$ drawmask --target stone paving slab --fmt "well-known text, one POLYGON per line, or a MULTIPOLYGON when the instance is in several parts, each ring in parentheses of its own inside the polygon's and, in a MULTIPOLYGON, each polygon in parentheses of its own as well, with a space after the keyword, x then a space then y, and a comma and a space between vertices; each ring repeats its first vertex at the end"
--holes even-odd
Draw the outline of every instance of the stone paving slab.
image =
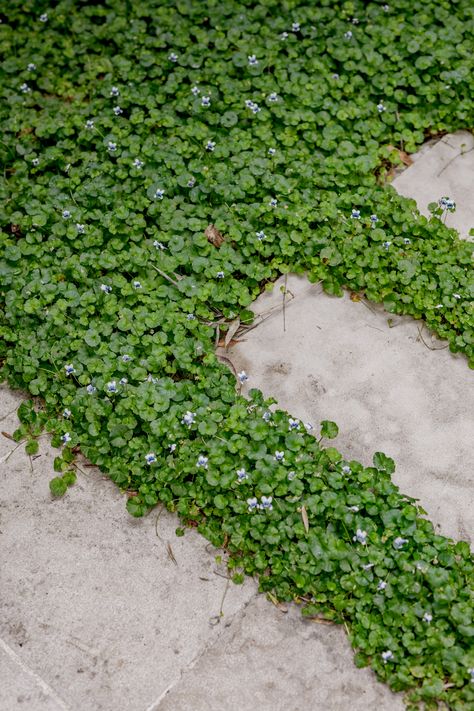
MULTIPOLYGON (((356 459, 368 467, 375 451, 381 451, 394 459, 397 466, 394 479, 404 493, 416 497, 443 534, 470 542, 474 533, 474 472, 470 464, 474 431, 474 398, 473 375, 464 356, 451 354, 442 342, 431 339, 426 329, 420 334, 422 324, 409 317, 392 316, 372 304, 353 302, 347 293, 341 298, 325 295, 319 285, 311 285, 305 278, 289 275, 286 287, 295 297, 286 304, 286 330, 284 332, 282 310, 276 310, 259 326, 247 334, 246 339, 229 350, 227 354, 237 370, 244 369, 250 378, 246 386, 259 388, 294 416, 313 423, 316 429, 322 419, 334 420, 339 426, 340 434, 332 443, 349 459, 356 459)), ((283 276, 276 284, 273 292, 262 295, 253 306, 258 313, 263 313, 282 302, 279 286, 286 284, 283 276)))
MULTIPOLYGON (((53 473, 54 450, 44 441, 31 470, 22 446, 6 462, 2 461, 15 445, 12 441, 0 436, 0 496, 2 503, 0 522, 0 636, 26 666, 53 688, 73 711, 137 711, 148 707, 179 679, 181 672, 222 634, 223 624, 216 624, 227 583, 215 561, 216 550, 191 529, 181 538, 174 536, 178 518, 166 512, 158 517, 159 540, 155 530, 158 509, 144 519, 134 519, 125 511, 125 500, 115 485, 91 468, 87 477, 79 474, 77 482, 62 500, 52 500, 48 485, 53 473), (170 543, 176 563, 168 556, 166 542, 170 543)), ((257 591, 251 579, 242 586, 229 585, 224 600, 224 619, 231 624, 233 617, 257 591)), ((0 396, 6 414, 20 404, 22 398, 1 387, 0 396)), ((17 426, 14 414, 0 422, 0 429, 10 432, 17 426)), ((11 709, 22 708, 17 699, 20 691, 13 685, 11 709)))
POLYGON ((466 130, 447 135, 426 150, 412 156, 414 163, 400 174, 392 183, 398 192, 404 196, 414 198, 421 213, 429 217, 427 206, 431 202, 437 202, 440 197, 447 196, 456 201, 456 211, 447 215, 445 224, 456 229, 462 238, 468 238, 470 229, 474 227, 474 210, 473 206, 474 190, 474 135, 466 130))
POLYGON ((392 694, 385 685, 378 683, 370 669, 356 669, 353 662, 353 654, 343 628, 335 625, 322 625, 303 619, 296 606, 290 606, 286 614, 279 611, 260 595, 251 601, 239 618, 238 623, 231 626, 211 649, 201 656, 194 667, 183 675, 181 682, 172 689, 159 706, 159 711, 253 711, 257 710, 280 711, 402 711, 404 707, 401 695, 392 694))

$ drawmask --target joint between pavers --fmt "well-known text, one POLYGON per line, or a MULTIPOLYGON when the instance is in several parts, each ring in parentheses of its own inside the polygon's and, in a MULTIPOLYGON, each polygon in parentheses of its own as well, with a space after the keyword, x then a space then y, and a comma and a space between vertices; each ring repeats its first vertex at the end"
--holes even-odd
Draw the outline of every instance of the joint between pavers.
POLYGON ((54 700, 62 711, 72 711, 71 709, 45 681, 32 669, 26 664, 23 661, 16 653, 4 640, 0 639, 0 647, 11 660, 16 664, 28 675, 32 678, 45 694, 54 700))
MULTIPOLYGON (((170 691, 180 684, 185 674, 193 669, 201 658, 209 652, 221 638, 225 631, 221 631, 211 642, 207 643, 180 673, 179 678, 173 682, 161 693, 159 697, 148 706, 144 711, 158 711, 161 703, 166 697, 170 691)), ((251 596, 230 618, 230 624, 232 624, 236 618, 243 616, 248 606, 261 594, 256 590, 251 596)))

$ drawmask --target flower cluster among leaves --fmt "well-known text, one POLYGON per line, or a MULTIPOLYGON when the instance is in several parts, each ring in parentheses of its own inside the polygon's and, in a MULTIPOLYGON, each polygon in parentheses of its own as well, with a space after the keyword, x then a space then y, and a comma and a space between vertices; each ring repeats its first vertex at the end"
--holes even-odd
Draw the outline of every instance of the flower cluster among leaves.
MULTIPOLYGON (((273 407, 256 389, 243 396, 252 372, 232 375, 214 355, 215 336, 237 319, 251 323, 250 305, 265 285, 292 269, 322 282, 327 293, 341 295, 344 286, 384 305, 388 311, 420 318, 474 367, 472 243, 462 241, 443 223, 457 196, 441 196, 428 220, 386 183, 402 149, 411 153, 427 137, 466 126, 472 115, 472 3, 467 0, 372 2, 291 2, 238 0, 167 3, 160 0, 81 2, 75 10, 67 0, 46 6, 11 0, 0 24, 1 205, 0 210, 0 360, 3 378, 43 399, 44 407, 22 404, 16 439, 28 438, 27 453, 36 453, 38 435, 46 428, 59 448, 51 490, 59 496, 75 481, 74 454, 76 446, 130 495, 127 510, 139 517, 160 502, 227 552, 235 581, 257 573, 262 591, 303 604, 303 612, 345 623, 360 666, 369 664, 395 690, 409 690, 408 704, 467 709, 474 704, 473 565, 468 545, 438 536, 417 505, 392 483, 393 461, 378 452, 368 468, 315 439, 310 426, 273 407), (220 237, 218 246, 204 235, 210 224, 220 237)), ((320 437, 335 438, 337 425, 324 420, 320 437)))

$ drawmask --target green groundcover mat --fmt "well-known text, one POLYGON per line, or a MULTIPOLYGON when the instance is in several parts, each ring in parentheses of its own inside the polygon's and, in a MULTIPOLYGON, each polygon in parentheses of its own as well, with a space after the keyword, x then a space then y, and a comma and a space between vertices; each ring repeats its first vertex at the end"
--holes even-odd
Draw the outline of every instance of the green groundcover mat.
POLYGON ((403 495, 391 481, 395 463, 381 452, 374 455, 372 468, 347 459, 326 441, 338 435, 335 423, 323 421, 319 433, 275 407, 254 388, 246 399, 239 391, 246 373, 234 374, 215 356, 215 342, 251 323, 250 303, 281 274, 299 271, 337 296, 346 288, 384 305, 387 311, 421 319, 474 367, 472 245, 444 225, 444 217, 456 208, 451 196, 439 196, 427 220, 412 201, 398 196, 388 183, 395 166, 427 138, 473 125, 474 4, 469 0, 370 2, 255 2, 176 0, 22 2, 11 0, 0 8, 1 227, 0 240, 0 359, 2 379, 39 397, 22 404, 16 437, 34 455, 40 433, 47 431, 60 449, 50 490, 58 497, 75 481, 78 448, 128 494, 128 512, 139 517, 160 503, 181 515, 180 535, 191 524, 217 546, 225 547, 234 582, 255 574, 272 599, 299 601, 303 613, 344 623, 359 666, 369 665, 393 690, 407 690, 408 708, 474 708, 473 564, 468 544, 437 536, 415 500, 403 495))

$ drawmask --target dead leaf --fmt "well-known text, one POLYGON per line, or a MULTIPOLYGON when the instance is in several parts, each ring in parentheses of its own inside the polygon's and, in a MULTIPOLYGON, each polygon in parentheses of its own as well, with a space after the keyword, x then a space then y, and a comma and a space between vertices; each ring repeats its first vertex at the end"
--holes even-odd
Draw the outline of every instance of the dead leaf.
POLYGON ((309 523, 307 511, 304 505, 301 508, 301 515, 304 526, 305 529, 308 534, 309 531, 309 523))
POLYGON ((389 150, 393 150, 397 152, 401 161, 405 164, 403 165, 409 166, 413 164, 413 161, 411 157, 404 151, 400 149, 399 149, 392 145, 388 145, 387 147, 389 150))
POLYGON ((289 608, 278 600, 272 593, 268 592, 267 594, 267 598, 271 601, 278 610, 283 613, 287 613, 289 608))
POLYGON ((240 319, 238 316, 234 321, 233 320, 229 326, 229 327, 224 340, 224 345, 227 349, 229 345, 232 340, 233 337, 237 331, 240 325, 240 319))
POLYGON ((330 625, 335 624, 331 621, 321 617, 312 617, 310 618, 306 618, 308 619, 312 622, 324 625, 330 625))
POLYGON ((218 249, 224 242, 224 238, 220 231, 214 225, 210 224, 206 229, 204 233, 210 243, 218 249))
POLYGON ((170 544, 168 542, 167 545, 167 550, 168 556, 172 562, 174 562, 175 565, 178 565, 177 561, 174 555, 170 544))
POLYGON ((350 296, 351 301, 355 302, 359 302, 361 300, 361 296, 358 294, 354 292, 352 292, 351 291, 350 296))
POLYGON ((8 433, 4 431, 2 431, 1 434, 8 439, 14 441, 14 440, 13 436, 8 433))

